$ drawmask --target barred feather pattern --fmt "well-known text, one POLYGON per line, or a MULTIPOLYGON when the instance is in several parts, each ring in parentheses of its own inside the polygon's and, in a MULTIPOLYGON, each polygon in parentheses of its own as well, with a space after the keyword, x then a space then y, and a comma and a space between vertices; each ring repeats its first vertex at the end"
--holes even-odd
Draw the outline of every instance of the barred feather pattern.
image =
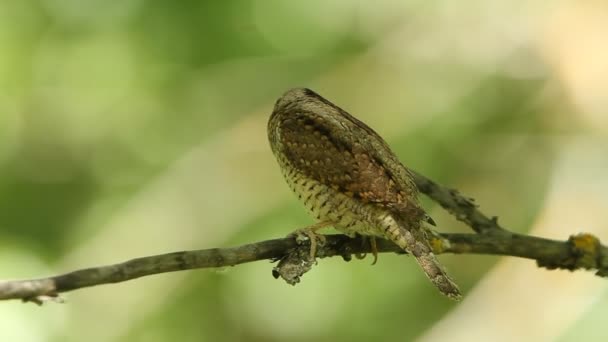
POLYGON ((286 92, 277 102, 268 124, 268 135, 272 151, 277 159, 287 183, 312 215, 319 221, 331 222, 335 228, 349 235, 359 234, 387 238, 415 257, 418 263, 434 285, 449 298, 457 299, 461 296, 458 288, 445 271, 432 252, 429 242, 430 232, 423 222, 430 219, 418 202, 418 192, 410 172, 398 159, 383 139, 369 127, 340 108, 309 89, 297 88, 286 92))

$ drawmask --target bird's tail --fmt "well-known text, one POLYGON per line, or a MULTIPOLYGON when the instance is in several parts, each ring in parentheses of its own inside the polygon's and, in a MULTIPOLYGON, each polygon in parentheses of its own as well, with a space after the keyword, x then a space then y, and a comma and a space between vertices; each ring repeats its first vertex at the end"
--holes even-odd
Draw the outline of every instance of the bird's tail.
POLYGON ((458 287, 445 271, 433 253, 430 247, 427 233, 424 227, 413 227, 413 229, 406 229, 401 227, 401 225, 390 225, 385 231, 386 236, 401 248, 409 253, 416 258, 417 262, 433 284, 445 295, 452 299, 457 300, 461 300, 461 294, 458 287))

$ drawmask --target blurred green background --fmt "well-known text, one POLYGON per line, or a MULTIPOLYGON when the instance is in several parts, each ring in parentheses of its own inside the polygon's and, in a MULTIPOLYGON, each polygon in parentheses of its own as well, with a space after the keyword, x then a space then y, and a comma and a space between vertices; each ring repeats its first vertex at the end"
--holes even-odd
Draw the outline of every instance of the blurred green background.
MULTIPOLYGON (((228 246, 283 236, 312 222, 284 182, 266 141, 266 122, 276 99, 289 87, 308 86, 361 119, 382 134, 407 166, 475 198, 487 215, 497 215, 509 229, 562 239, 585 230, 607 240, 608 158, 608 6, 605 2, 545 1, 312 1, 244 0, 239 1, 67 0, 0 0, 0 279, 36 277, 153 254, 181 250, 228 246)), ((0 341, 367 341, 371 340, 532 341, 605 341, 608 335, 601 317, 608 315, 605 281, 585 273, 549 272, 537 269, 531 261, 483 256, 440 256, 467 296, 461 304, 442 299, 409 257, 385 254, 373 268, 370 261, 323 260, 294 288, 271 277, 272 264, 260 262, 217 271, 203 270, 162 275, 68 293, 66 305, 27 306, 16 301, 0 303, 0 341)), ((468 231, 425 198, 424 203, 442 231, 468 231)))

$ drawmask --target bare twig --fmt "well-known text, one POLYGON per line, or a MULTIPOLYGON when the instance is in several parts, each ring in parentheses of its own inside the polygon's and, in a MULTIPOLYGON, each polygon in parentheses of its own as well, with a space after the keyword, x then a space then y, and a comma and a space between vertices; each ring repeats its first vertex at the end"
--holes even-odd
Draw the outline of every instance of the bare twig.
POLYGON ((420 174, 412 171, 416 185, 420 191, 439 204, 445 209, 459 220, 465 223, 478 233, 487 233, 491 232, 506 231, 498 224, 496 216, 489 218, 479 211, 473 199, 461 195, 457 190, 444 187, 440 185, 420 174))
MULTIPOLYGON (((231 248, 216 248, 193 251, 186 251, 139 258, 112 265, 83 269, 60 275, 37 279, 0 282, 0 300, 17 299, 39 303, 56 298, 59 293, 97 285, 122 282, 149 275, 192 269, 226 267, 261 260, 280 260, 273 272, 274 277, 281 277, 290 284, 296 284, 302 275, 312 267, 315 261, 310 258, 308 242, 303 243, 292 237, 269 240, 231 248)), ((435 253, 472 254, 485 254, 521 257, 535 260, 539 266, 551 269, 580 269, 597 270, 596 275, 604 277, 608 276, 608 248, 600 244, 597 238, 589 234, 580 234, 563 241, 553 240, 513 233, 499 226, 495 218, 489 218, 480 212, 470 199, 463 196, 456 191, 444 187, 415 172, 415 180, 420 190, 460 220, 473 228, 477 234, 439 234, 432 238, 431 244, 435 253)), ((349 261, 352 255, 371 252, 371 247, 359 237, 352 239, 343 235, 328 235, 324 245, 318 246, 317 258, 340 256, 349 261)), ((379 240, 377 246, 378 252, 404 252, 387 240, 379 240)))

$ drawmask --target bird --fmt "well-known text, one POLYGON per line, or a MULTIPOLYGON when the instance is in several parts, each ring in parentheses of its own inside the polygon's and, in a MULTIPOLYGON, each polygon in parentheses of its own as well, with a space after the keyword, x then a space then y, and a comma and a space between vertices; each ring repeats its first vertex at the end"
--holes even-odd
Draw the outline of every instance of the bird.
POLYGON ((311 237, 311 252, 314 258, 315 239, 323 240, 322 235, 316 233, 319 229, 332 226, 337 230, 351 237, 358 235, 369 237, 373 253, 377 257, 375 238, 386 238, 413 256, 430 280, 444 295, 457 300, 461 298, 460 290, 434 255, 429 241, 433 233, 427 225, 435 223, 420 205, 417 188, 410 170, 402 164, 381 136, 364 123, 309 88, 294 88, 286 91, 276 102, 268 122, 267 130, 270 146, 287 183, 317 222, 301 230, 311 237))

